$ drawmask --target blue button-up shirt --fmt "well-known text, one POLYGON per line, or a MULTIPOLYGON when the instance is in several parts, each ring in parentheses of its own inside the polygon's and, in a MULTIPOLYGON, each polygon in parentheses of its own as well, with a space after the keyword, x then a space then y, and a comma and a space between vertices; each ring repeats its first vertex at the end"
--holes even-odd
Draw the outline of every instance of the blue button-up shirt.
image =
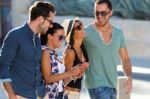
POLYGON ((29 99, 35 99, 38 97, 36 96, 44 97, 45 93, 45 89, 43 81, 41 75, 40 65, 41 55, 42 53, 40 39, 38 36, 34 35, 35 34, 30 28, 28 24, 27 23, 23 26, 10 31, 7 35, 2 46, 2 49, 0 63, 0 78, 3 82, 8 81, 12 81, 12 84, 15 94, 20 95, 29 99))

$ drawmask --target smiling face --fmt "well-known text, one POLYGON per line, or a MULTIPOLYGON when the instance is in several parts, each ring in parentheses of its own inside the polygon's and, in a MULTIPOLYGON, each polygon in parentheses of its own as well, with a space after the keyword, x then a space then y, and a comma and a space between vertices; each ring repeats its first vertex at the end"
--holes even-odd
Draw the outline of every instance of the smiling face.
POLYGON ((83 40, 85 36, 85 32, 84 27, 81 22, 76 20, 73 28, 74 34, 74 39, 83 40))
POLYGON ((48 34, 48 42, 50 42, 54 49, 55 48, 60 48, 64 40, 64 29, 58 29, 58 31, 57 29, 53 35, 48 34))
POLYGON ((43 21, 42 21, 40 25, 39 23, 39 30, 41 34, 45 34, 49 27, 50 29, 53 25, 52 24, 53 21, 52 21, 55 16, 55 13, 50 12, 49 17, 43 17, 43 21))
POLYGON ((103 26, 104 26, 109 23, 109 20, 112 15, 112 12, 108 7, 106 3, 101 3, 103 4, 95 4, 94 13, 96 21, 98 24, 98 25, 103 26))

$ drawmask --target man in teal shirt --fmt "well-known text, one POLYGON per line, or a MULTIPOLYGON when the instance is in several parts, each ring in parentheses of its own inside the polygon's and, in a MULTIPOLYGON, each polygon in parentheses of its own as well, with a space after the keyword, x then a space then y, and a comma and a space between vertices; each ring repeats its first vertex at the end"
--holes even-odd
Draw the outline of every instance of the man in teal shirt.
POLYGON ((109 20, 112 15, 112 6, 110 1, 108 0, 96 0, 94 9, 95 21, 86 27, 86 34, 87 32, 84 42, 85 48, 86 48, 89 59, 90 66, 89 67, 86 71, 85 76, 85 85, 88 89, 89 94, 91 98, 92 99, 116 99, 116 95, 117 75, 117 65, 119 58, 120 58, 123 68, 124 71, 127 78, 126 81, 127 93, 130 94, 132 87, 132 71, 131 64, 126 47, 124 38, 123 33, 121 30, 113 26, 109 23, 109 20))

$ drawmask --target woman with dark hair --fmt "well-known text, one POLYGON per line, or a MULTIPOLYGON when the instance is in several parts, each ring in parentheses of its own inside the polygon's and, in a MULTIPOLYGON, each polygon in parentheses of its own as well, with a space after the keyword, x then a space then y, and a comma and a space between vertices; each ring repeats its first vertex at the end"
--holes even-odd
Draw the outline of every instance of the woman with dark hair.
MULTIPOLYGON (((67 44, 64 54, 64 63, 66 67, 66 68, 67 71, 72 70, 70 69, 78 64, 82 64, 81 65, 86 67, 87 68, 89 64, 88 65, 88 60, 85 48, 84 47, 82 42, 85 36, 85 33, 83 25, 76 17, 74 20, 68 19, 64 20, 63 25, 65 29, 65 35, 67 44)), ((65 92, 69 93, 68 94, 68 99, 79 99, 81 87, 81 83, 82 77, 83 76, 79 75, 75 77, 72 77, 75 79, 71 81, 67 84, 66 84, 65 88, 65 92)))
POLYGON ((45 84, 47 94, 49 95, 49 99, 63 99, 63 79, 70 78, 70 77, 79 75, 82 71, 83 67, 79 66, 76 68, 71 69, 70 71, 64 72, 65 71, 65 67, 62 62, 58 57, 55 50, 56 48, 60 48, 63 42, 64 38, 64 29, 61 25, 57 23, 53 23, 53 27, 48 29, 46 35, 41 35, 41 42, 43 46, 42 59, 41 63, 42 75, 44 79, 46 86, 45 84))

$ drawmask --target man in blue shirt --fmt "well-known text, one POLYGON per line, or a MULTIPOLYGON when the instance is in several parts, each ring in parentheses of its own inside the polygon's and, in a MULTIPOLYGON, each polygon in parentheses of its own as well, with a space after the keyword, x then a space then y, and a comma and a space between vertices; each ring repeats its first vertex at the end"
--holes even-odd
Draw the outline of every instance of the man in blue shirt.
POLYGON ((18 97, 21 97, 29 99, 34 99, 41 98, 43 99, 45 96, 45 89, 43 81, 41 76, 40 63, 42 51, 41 49, 41 45, 40 41, 39 34, 45 34, 48 28, 52 27, 52 21, 55 15, 55 9, 54 5, 48 2, 36 2, 30 7, 29 12, 29 22, 22 26, 12 30, 8 33, 3 43, 2 48, 0 64, 0 78, 2 81, 5 89, 8 95, 8 99, 18 99, 18 97))

